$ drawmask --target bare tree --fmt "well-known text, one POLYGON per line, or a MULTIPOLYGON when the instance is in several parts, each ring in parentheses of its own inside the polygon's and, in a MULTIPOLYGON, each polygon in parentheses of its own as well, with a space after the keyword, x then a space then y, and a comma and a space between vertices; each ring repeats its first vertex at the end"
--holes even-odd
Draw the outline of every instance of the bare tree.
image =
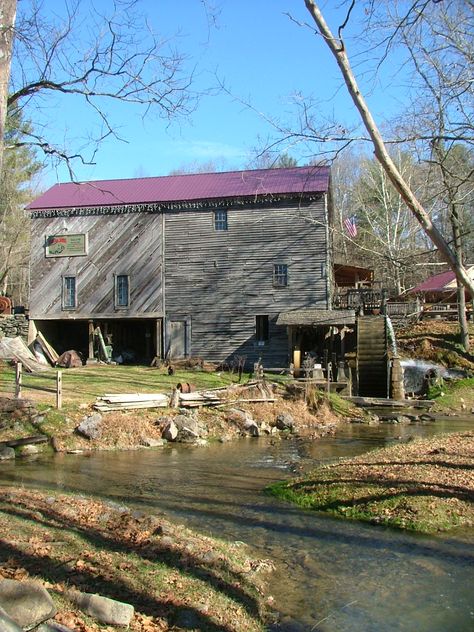
POLYGON ((10 75, 13 36, 16 14, 16 0, 2 0, 0 7, 0 175, 2 171, 3 157, 3 150, 4 146, 3 141, 7 111, 8 90, 10 75))
POLYGON ((91 164, 100 142, 110 135, 120 139, 118 127, 109 113, 107 104, 112 101, 140 107, 143 114, 154 113, 168 120, 176 116, 190 113, 194 108, 196 95, 192 93, 192 72, 186 71, 186 58, 174 49, 173 42, 158 38, 149 26, 137 0, 114 0, 112 13, 102 14, 90 4, 76 0, 62 3, 54 9, 35 0, 29 0, 19 4, 15 33, 10 89, 8 104, 23 109, 25 117, 33 121, 34 127, 25 142, 40 149, 48 157, 67 162, 71 172, 75 160, 91 164), (54 143, 47 132, 53 121, 55 109, 62 106, 64 99, 80 99, 96 116, 95 130, 90 131, 77 147, 68 140, 61 146, 54 143), (56 97, 55 107, 44 108, 45 99, 56 97))
MULTIPOLYGON (((355 4, 355 0, 351 1, 345 21, 339 28, 337 37, 333 34, 328 26, 318 5, 312 0, 305 0, 306 6, 323 38, 336 60, 352 100, 358 111, 375 149, 375 154, 388 176, 408 207, 445 260, 454 272, 460 283, 474 295, 474 284, 464 267, 447 241, 445 237, 433 222, 429 214, 420 202, 394 163, 388 151, 382 135, 360 90, 351 66, 342 35, 355 4)), ((422 4, 415 0, 414 4, 422 4)))
MULTIPOLYGON (((454 253, 459 264, 463 264, 464 257, 463 218, 467 204, 473 193, 474 177, 474 162, 469 150, 474 148, 474 88, 472 80, 472 67, 474 59, 474 7, 457 3, 442 3, 428 11, 419 6, 415 8, 410 20, 403 24, 395 2, 391 21, 396 25, 404 24, 397 33, 411 59, 416 96, 411 105, 413 121, 408 131, 413 138, 429 139, 429 144, 419 140, 421 158, 429 162, 435 196, 444 208, 444 215, 448 218, 454 253)), ((462 345, 469 350, 469 333, 466 313, 465 290, 458 277, 457 288, 458 320, 460 325, 462 345)))

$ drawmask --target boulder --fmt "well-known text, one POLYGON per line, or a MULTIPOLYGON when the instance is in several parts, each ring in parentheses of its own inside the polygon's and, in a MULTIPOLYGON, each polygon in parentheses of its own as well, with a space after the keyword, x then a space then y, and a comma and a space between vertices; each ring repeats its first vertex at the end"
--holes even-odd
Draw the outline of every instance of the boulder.
POLYGON ((163 439, 157 439, 149 437, 144 437, 146 438, 142 438, 141 443, 143 446, 152 448, 155 447, 161 447, 165 444, 164 443, 163 439))
POLYGON ((90 440, 97 439, 101 438, 102 432, 102 414, 96 413, 91 415, 84 417, 80 424, 75 429, 77 433, 81 435, 90 440))
POLYGON ((3 632, 23 632, 21 627, 18 626, 8 615, 0 606, 0 630, 3 632))
POLYGON ((249 422, 255 423, 252 416, 249 412, 236 408, 232 408, 228 410, 226 417, 226 421, 232 423, 236 425, 240 428, 245 430, 245 424, 249 422))
POLYGON ((196 443, 200 438, 202 434, 207 434, 207 429, 201 426, 196 418, 191 415, 178 415, 167 422, 162 432, 162 437, 169 441, 175 441, 189 443, 196 443))
POLYGON ((208 441, 205 439, 201 438, 197 438, 193 443, 193 445, 199 446, 203 447, 208 445, 208 441))
POLYGON ((15 622, 21 627, 29 629, 42 623, 53 617, 57 612, 53 602, 49 594, 44 587, 37 583, 29 581, 20 582, 15 580, 4 579, 0 581, 0 606, 7 614, 15 622))
POLYGON ((96 619, 101 623, 117 626, 123 626, 128 627, 134 615, 134 608, 132 605, 101 596, 96 594, 84 593, 77 591, 71 591, 67 593, 67 597, 83 611, 90 616, 96 619))
POLYGON ((178 428, 178 435, 177 440, 184 442, 194 441, 199 438, 200 434, 200 429, 198 423, 194 417, 183 415, 179 415, 174 418, 174 422, 178 428))
POLYGON ((75 632, 70 628, 65 626, 53 620, 42 624, 39 627, 35 628, 34 632, 75 632))
POLYGON ((291 414, 287 413, 281 413, 276 416, 275 423, 277 429, 282 430, 287 430, 292 431, 294 427, 294 420, 291 414))
POLYGON ((250 436, 255 437, 259 437, 260 435, 260 431, 257 423, 252 419, 251 420, 247 420, 244 424, 243 428, 246 433, 250 436))
POLYGON ((58 359, 56 364, 60 367, 67 368, 77 368, 82 367, 83 363, 79 353, 74 350, 69 350, 61 354, 58 359))
POLYGON ((22 456, 31 456, 38 455, 41 451, 41 450, 38 445, 28 444, 29 445, 19 446, 18 449, 18 454, 22 456))
POLYGON ((164 439, 171 442, 176 441, 178 434, 178 428, 174 421, 169 421, 165 426, 163 429, 162 434, 163 439, 164 439))
POLYGON ((0 447, 0 461, 6 460, 15 459, 15 452, 13 448, 9 447, 0 447))

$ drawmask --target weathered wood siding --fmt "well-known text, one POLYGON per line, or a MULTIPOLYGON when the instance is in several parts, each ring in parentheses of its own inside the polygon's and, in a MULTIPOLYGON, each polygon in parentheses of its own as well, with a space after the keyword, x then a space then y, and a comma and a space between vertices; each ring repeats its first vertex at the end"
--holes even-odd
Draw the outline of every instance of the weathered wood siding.
POLYGON ((146 316, 161 316, 163 308, 161 286, 162 260, 162 214, 133 213, 116 215, 95 215, 76 217, 32 218, 31 271, 31 282, 30 313, 33 318, 44 319, 92 318, 124 318, 146 316), (64 233, 65 225, 69 234, 87 233, 89 245, 87 256, 46 258, 45 253, 45 236, 64 233), (130 308, 114 309, 114 274, 129 275, 130 287, 130 308), (77 309, 66 311, 62 309, 62 279, 64 275, 76 275, 77 299, 77 309))
POLYGON ((248 363, 261 357, 266 366, 286 366, 288 352, 286 328, 277 326, 274 322, 279 312, 306 307, 328 308, 327 283, 327 225, 325 195, 317 201, 302 207, 295 203, 280 203, 272 207, 237 207, 228 209, 228 231, 214 231, 213 210, 165 212, 165 308, 168 321, 180 321, 191 318, 189 354, 216 361, 224 361, 236 355, 246 356, 248 363), (270 340, 263 346, 257 345, 255 334, 255 315, 268 315, 270 320, 270 340), (288 264, 288 287, 273 287, 273 264, 288 264))

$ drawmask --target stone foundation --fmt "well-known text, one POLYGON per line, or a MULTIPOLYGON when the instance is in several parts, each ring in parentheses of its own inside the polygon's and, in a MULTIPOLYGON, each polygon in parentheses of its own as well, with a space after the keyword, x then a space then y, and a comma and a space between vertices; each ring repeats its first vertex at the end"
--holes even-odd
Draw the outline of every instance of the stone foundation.
POLYGON ((26 342, 28 338, 29 321, 24 314, 17 314, 15 315, 0 315, 0 338, 4 337, 4 336, 13 338, 19 336, 26 342))

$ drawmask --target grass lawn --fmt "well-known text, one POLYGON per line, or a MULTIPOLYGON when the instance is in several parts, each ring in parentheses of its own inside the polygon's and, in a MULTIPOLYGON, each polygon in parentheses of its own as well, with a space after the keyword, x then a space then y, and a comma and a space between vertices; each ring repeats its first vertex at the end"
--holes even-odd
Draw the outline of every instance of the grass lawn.
MULTIPOLYGON (((208 372, 197 370, 177 370, 171 377, 165 369, 142 366, 106 365, 92 365, 79 368, 62 369, 63 395, 63 404, 93 403, 97 397, 109 393, 146 393, 169 392, 179 383, 191 382, 197 389, 214 388, 228 385, 238 380, 237 374, 222 372, 208 372)), ((39 403, 54 404, 55 396, 56 370, 52 369, 39 374, 23 372, 23 397, 29 398, 39 403), (49 389, 48 391, 37 389, 49 389)), ((0 366, 0 396, 13 394, 15 387, 15 372, 12 367, 0 366)))
POLYGON ((440 411, 455 411, 461 414, 465 411, 470 414, 474 409, 474 376, 451 382, 442 383, 431 388, 427 395, 428 399, 433 399, 435 402, 435 410, 440 411))
POLYGON ((319 468, 293 481, 280 483, 270 486, 269 491, 302 507, 328 513, 337 517, 352 519, 428 533, 474 524, 474 431, 456 434, 442 435, 376 450, 364 455, 319 468))

